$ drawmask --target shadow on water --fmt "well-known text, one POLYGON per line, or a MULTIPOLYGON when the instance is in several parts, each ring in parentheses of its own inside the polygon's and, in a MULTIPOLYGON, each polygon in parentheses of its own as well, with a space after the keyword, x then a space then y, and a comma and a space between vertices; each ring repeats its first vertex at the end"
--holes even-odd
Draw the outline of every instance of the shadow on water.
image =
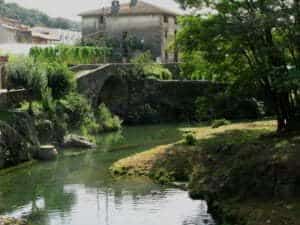
POLYGON ((7 174, 0 176, 0 214, 18 217, 26 216, 33 225, 122 225, 126 224, 135 225, 173 225, 190 224, 199 225, 212 223, 211 217, 207 213, 206 204, 201 201, 194 201, 188 198, 188 194, 183 191, 162 187, 145 178, 132 178, 114 179, 109 172, 109 166, 116 160, 161 144, 167 144, 182 139, 182 134, 179 129, 184 126, 174 125, 162 125, 160 126, 145 126, 124 128, 122 132, 99 135, 97 139, 98 146, 96 150, 80 151, 69 150, 61 153, 58 161, 47 163, 37 163, 32 166, 19 169, 7 174))

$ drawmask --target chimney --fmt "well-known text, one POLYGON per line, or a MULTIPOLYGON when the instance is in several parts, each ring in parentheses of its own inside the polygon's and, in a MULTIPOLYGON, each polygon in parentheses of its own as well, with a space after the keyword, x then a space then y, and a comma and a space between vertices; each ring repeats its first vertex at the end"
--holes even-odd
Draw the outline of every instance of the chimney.
POLYGON ((112 2, 111 9, 111 13, 114 15, 118 14, 120 9, 120 5, 119 0, 113 0, 112 2))
POLYGON ((135 7, 137 5, 138 1, 139 0, 130 0, 130 7, 135 7))

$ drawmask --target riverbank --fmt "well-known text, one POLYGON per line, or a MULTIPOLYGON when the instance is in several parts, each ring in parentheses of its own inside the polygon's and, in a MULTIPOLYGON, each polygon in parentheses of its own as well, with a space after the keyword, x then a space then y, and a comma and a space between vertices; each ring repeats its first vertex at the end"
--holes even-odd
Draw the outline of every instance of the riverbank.
POLYGON ((27 225, 26 221, 24 220, 18 220, 14 218, 6 217, 4 217, 0 216, 0 225, 27 225))
POLYGON ((120 132, 100 134, 96 136, 97 148, 89 150, 79 149, 70 149, 61 151, 57 160, 43 163, 38 161, 30 165, 12 170, 0 175, 0 215, 18 218, 25 218, 30 225, 53 224, 57 225, 86 224, 86 218, 89 218, 89 225, 109 224, 116 225, 128 224, 133 225, 159 225, 163 220, 165 225, 200 224, 214 225, 211 215, 207 213, 207 204, 203 201, 194 201, 190 199, 187 192, 176 188, 159 185, 146 177, 125 177, 121 179, 117 179, 111 176, 109 169, 113 162, 137 153, 145 151, 158 145, 165 145, 179 141, 182 137, 181 130, 187 126, 178 124, 167 124, 163 125, 152 125, 133 127, 124 127, 120 132), (75 157, 70 157, 70 154, 81 152, 75 157))
POLYGON ((211 211, 221 223, 232 224, 263 225, 267 224, 278 225, 300 225, 299 216, 300 212, 299 195, 300 165, 299 161, 300 155, 297 150, 300 146, 300 134, 295 133, 284 137, 276 137, 275 132, 275 121, 261 121, 259 122, 237 123, 214 129, 210 127, 193 128, 184 130, 185 134, 191 134, 198 140, 194 146, 188 146, 182 141, 157 147, 148 151, 123 159, 113 164, 111 171, 116 175, 146 175, 162 183, 168 183, 176 181, 188 181, 190 194, 194 198, 206 199, 209 203, 211 211))

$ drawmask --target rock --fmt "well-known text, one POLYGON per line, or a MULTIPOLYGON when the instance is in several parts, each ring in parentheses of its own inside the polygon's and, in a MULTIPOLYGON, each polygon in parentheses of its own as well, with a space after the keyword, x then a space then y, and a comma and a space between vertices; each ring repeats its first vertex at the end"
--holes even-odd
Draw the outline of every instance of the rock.
POLYGON ((188 183, 186 182, 173 182, 170 184, 176 188, 178 188, 182 190, 186 190, 184 191, 188 190, 188 183))
POLYGON ((9 111, 7 113, 7 119, 4 121, 0 121, 0 169, 16 165, 27 161, 31 159, 34 154, 38 151, 39 147, 39 143, 35 129, 34 124, 33 118, 26 113, 9 111))
POLYGON ((26 221, 24 220, 20 220, 13 218, 2 216, 0 216, 0 225, 27 225, 26 221))
POLYGON ((62 147, 67 148, 96 148, 96 144, 93 143, 88 140, 84 137, 76 135, 67 135, 64 139, 64 141, 62 145, 62 147))
POLYGON ((54 146, 50 145, 44 145, 46 146, 41 146, 39 152, 38 150, 37 156, 36 158, 43 161, 49 161, 53 160, 57 158, 58 153, 54 146))

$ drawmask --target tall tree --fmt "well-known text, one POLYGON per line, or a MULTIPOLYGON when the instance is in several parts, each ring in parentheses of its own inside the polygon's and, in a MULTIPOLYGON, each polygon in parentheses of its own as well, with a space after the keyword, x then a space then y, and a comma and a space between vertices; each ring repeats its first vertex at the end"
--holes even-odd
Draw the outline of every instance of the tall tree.
POLYGON ((263 88, 266 96, 271 101, 277 116, 278 126, 278 131, 282 132, 297 128, 298 123, 297 110, 299 107, 300 94, 299 90, 300 80, 300 11, 300 0, 294 0, 178 0, 185 7, 193 7, 199 10, 205 8, 210 10, 210 15, 204 16, 189 16, 182 19, 182 30, 178 36, 178 44, 183 51, 191 53, 198 51, 209 64, 219 69, 217 74, 220 76, 228 76, 228 80, 233 83, 243 84, 252 88, 259 87, 263 88))

